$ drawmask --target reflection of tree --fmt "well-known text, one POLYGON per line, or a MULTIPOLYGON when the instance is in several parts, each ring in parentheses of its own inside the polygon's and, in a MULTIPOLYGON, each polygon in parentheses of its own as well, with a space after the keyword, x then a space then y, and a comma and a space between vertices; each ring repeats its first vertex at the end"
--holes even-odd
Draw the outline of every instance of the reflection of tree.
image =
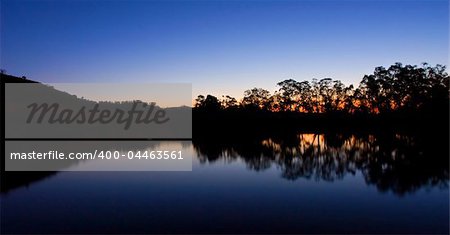
POLYGON ((240 158, 250 169, 258 171, 267 169, 273 165, 280 168, 282 177, 289 180, 294 180, 301 178, 330 181, 338 180, 349 174, 355 174, 359 171, 364 177, 367 184, 374 185, 381 191, 391 191, 399 195, 412 192, 424 187, 448 187, 448 141, 448 136, 442 136, 433 141, 425 137, 394 134, 374 135, 362 134, 358 135, 338 134, 295 134, 287 136, 276 136, 255 141, 227 141, 194 141, 194 146, 197 151, 201 163, 213 162, 219 159, 224 159, 228 162, 240 158))
POLYGON ((392 140, 383 142, 378 141, 377 149, 374 153, 372 158, 365 162, 364 168, 362 168, 367 183, 377 185, 378 189, 382 191, 387 191, 392 190, 400 195, 408 192, 412 192, 424 186, 428 187, 437 186, 448 187, 448 144, 448 138, 441 137, 440 141, 432 142, 422 139, 396 135, 392 140), (446 144, 441 143, 446 139, 446 144))

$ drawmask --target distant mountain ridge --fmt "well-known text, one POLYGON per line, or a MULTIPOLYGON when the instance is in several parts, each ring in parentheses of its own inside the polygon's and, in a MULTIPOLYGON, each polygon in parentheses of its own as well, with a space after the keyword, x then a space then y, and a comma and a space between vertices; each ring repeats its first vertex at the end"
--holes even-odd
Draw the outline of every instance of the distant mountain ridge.
POLYGON ((0 75, 0 79, 1 83, 39 83, 39 82, 31 80, 30 80, 24 76, 23 77, 19 77, 3 73, 1 74, 0 75))

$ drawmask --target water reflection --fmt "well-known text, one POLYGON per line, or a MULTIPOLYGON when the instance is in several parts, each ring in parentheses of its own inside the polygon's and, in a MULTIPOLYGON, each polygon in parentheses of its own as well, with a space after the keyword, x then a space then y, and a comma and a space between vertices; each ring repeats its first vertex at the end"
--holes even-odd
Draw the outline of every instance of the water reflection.
POLYGON ((383 134, 345 134, 329 133, 323 134, 304 133, 287 136, 274 136, 258 140, 248 141, 194 141, 194 147, 197 153, 200 163, 214 162, 219 159, 224 159, 227 163, 239 159, 246 163, 247 168, 256 171, 262 171, 275 166, 281 170, 281 177, 291 181, 301 178, 329 181, 341 180, 347 174, 354 174, 360 170, 367 184, 376 186, 378 190, 382 192, 391 191, 398 195, 403 195, 407 193, 412 193, 423 187, 435 187, 448 188, 449 171, 448 166, 448 143, 444 144, 448 138, 442 137, 435 139, 427 137, 387 133, 383 134))
MULTIPOLYGON (((242 234, 255 233, 271 234, 280 233, 323 233, 362 234, 435 233, 448 234, 448 145, 443 138, 382 133, 378 134, 284 134, 255 138, 238 134, 237 139, 212 137, 181 143, 184 153, 193 157, 193 171, 176 172, 56 172, 41 176, 24 172, 7 172, 1 176, 3 190, 7 181, 13 188, 0 194, 1 208, 1 233, 20 234, 37 233, 44 234, 83 233, 100 234, 111 233, 120 234, 181 233, 185 234, 224 233, 242 234)), ((171 143, 179 146, 180 142, 163 142, 160 147, 167 148, 171 143)))
MULTIPOLYGON (((449 167, 448 136, 412 135, 385 133, 378 134, 312 133, 293 133, 288 135, 285 133, 281 135, 274 135, 258 138, 245 136, 237 139, 224 138, 194 139, 193 143, 181 142, 183 149, 192 148, 195 153, 200 164, 212 163, 218 160, 226 162, 242 161, 250 171, 263 171, 273 167, 278 169, 282 178, 293 181, 301 178, 318 181, 327 181, 331 182, 342 179, 347 175, 354 175, 360 171, 367 185, 375 185, 380 192, 392 192, 399 196, 415 192, 420 189, 434 187, 448 189, 449 177, 449 167)), ((27 186, 58 173, 56 172, 3 172, 1 180, 1 192, 5 193, 16 187, 27 186)), ((129 146, 137 146, 135 142, 130 142, 129 146)))
MULTIPOLYGON (((6 163, 10 164, 8 171, 1 172, 0 183, 0 193, 7 193, 14 189, 31 185, 40 181, 43 181, 63 171, 109 171, 113 172, 122 171, 134 171, 138 172, 147 171, 190 171, 192 168, 192 163, 191 155, 184 155, 182 160, 178 159, 170 162, 164 161, 152 161, 149 153, 155 150, 163 150, 169 152, 177 152, 187 148, 192 148, 190 141, 142 141, 144 140, 122 141, 76 141, 59 141, 54 142, 42 141, 25 142, 21 141, 8 141, 9 148, 5 152, 5 156, 0 163, 0 167, 6 163), (10 153, 32 153, 30 152, 47 153, 51 151, 66 154, 66 157, 70 153, 84 154, 82 153, 92 154, 96 151, 103 152, 102 158, 99 156, 94 159, 90 159, 91 155, 87 155, 86 158, 79 159, 49 160, 50 159, 35 161, 33 164, 15 163, 20 160, 9 159, 10 153), (34 171, 23 171, 28 168, 34 171)), ((152 157, 157 157, 157 151, 152 157)))

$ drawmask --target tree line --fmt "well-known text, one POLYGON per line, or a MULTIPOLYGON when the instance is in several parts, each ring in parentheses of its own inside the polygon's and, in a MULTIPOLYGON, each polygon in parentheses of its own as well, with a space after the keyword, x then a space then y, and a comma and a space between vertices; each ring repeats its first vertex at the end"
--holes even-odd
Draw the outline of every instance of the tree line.
POLYGON ((238 110, 276 112, 321 113, 339 113, 354 114, 358 113, 373 114, 378 114, 400 112, 426 112, 438 110, 448 112, 449 104, 449 76, 444 65, 431 66, 425 62, 421 66, 413 65, 404 65, 400 63, 396 63, 388 68, 382 67, 377 67, 372 74, 364 76, 358 86, 351 85, 347 86, 340 81, 331 78, 313 79, 309 81, 297 81, 293 79, 288 79, 277 83, 279 89, 272 94, 268 90, 261 88, 254 88, 245 91, 243 98, 239 101, 235 98, 227 95, 220 98, 210 95, 199 95, 195 101, 195 110, 213 111, 226 110, 224 111, 238 110))

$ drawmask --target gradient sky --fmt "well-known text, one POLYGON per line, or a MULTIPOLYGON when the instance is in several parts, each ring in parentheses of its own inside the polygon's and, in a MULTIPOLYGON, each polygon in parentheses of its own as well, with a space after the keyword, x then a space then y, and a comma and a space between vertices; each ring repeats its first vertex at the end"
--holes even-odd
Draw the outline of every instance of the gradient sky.
POLYGON ((399 1, 335 0, 319 1, 106 1, 63 0, 59 1, 21 1, 1 0, 1 40, 0 65, 7 73, 19 76, 24 75, 31 79, 46 82, 187 82, 193 83, 193 96, 210 93, 216 95, 228 94, 240 98, 244 90, 254 87, 260 87, 275 91, 277 82, 289 78, 300 80, 329 77, 340 80, 347 84, 357 84, 364 74, 372 73, 376 66, 388 66, 396 62, 407 64, 419 64, 423 62, 448 65, 449 39, 449 4, 447 0, 399 1))

